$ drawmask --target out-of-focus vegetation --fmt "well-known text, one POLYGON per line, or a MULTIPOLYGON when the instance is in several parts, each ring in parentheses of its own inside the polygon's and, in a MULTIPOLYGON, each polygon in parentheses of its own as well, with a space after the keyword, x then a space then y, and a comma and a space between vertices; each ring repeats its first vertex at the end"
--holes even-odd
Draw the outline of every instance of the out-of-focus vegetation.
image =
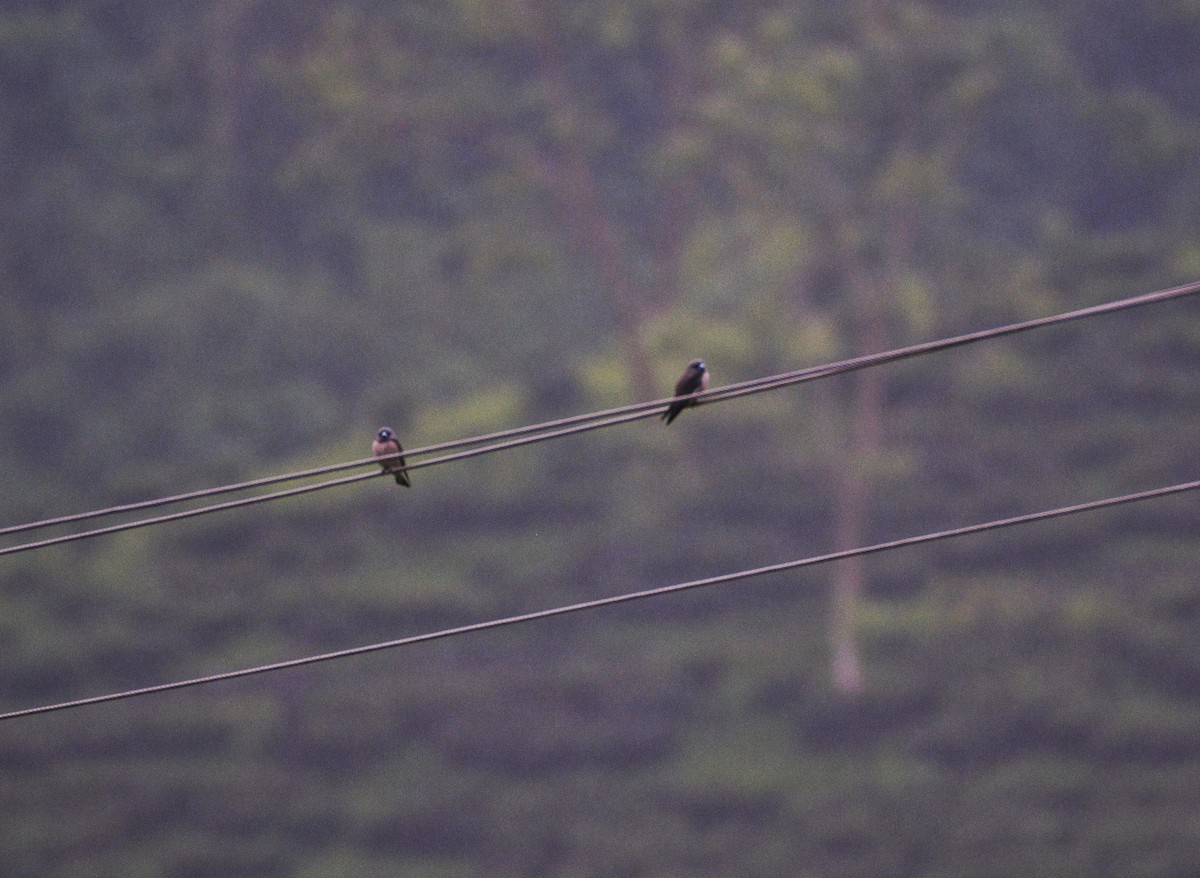
MULTIPOLYGON (((384 422, 412 446, 666 394, 687 360, 704 356, 718 384, 1142 292, 1200 276, 1200 5, 1182 0, 752 2, 231 0, 195 2, 0 2, 0 525, 362 456, 384 422)), ((1188 496, 923 549, 211 687, 0 725, 0 840, 5 874, 17 876, 431 876, 500 875, 1153 876, 1189 874, 1200 860, 1200 605, 1196 498, 1188 496)), ((685 413, 669 430, 650 421, 415 473, 410 492, 382 479, 281 503, 0 559, 0 708, 14 709, 343 647, 1198 477, 1200 316, 1184 301, 685 413)))

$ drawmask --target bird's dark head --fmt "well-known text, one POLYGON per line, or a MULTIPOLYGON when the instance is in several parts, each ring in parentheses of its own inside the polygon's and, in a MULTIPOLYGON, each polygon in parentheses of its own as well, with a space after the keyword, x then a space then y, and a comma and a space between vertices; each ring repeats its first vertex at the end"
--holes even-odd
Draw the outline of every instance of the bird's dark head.
POLYGON ((695 360, 689 364, 689 368, 694 369, 700 372, 706 371, 706 367, 705 363, 701 360, 695 360))
POLYGON ((379 430, 377 434, 378 440, 385 442, 394 437, 393 431, 389 428, 385 427, 379 430))

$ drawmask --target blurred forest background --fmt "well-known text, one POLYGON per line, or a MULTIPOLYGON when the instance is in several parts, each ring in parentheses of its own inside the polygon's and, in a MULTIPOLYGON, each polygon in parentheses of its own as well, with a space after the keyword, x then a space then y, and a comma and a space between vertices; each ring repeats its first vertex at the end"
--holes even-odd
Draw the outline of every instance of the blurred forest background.
MULTIPOLYGON (((361 457, 383 423, 413 446, 665 395, 689 359, 704 357, 717 385, 1118 298, 1200 278, 1200 3, 1195 0, 844 0, 840 3, 679 0, 187 0, 0 1, 0 525, 361 457)), ((1184 497, 232 683, 8 722, 0 726, 0 850, 9 876, 1156 876, 1193 874, 1200 860, 1200 557, 1196 497, 1184 497)), ((654 420, 415 473, 410 491, 384 478, 284 502, 0 559, 0 708, 10 710, 309 654, 1200 477, 1200 310, 1186 300, 687 412, 667 430, 654 420)))

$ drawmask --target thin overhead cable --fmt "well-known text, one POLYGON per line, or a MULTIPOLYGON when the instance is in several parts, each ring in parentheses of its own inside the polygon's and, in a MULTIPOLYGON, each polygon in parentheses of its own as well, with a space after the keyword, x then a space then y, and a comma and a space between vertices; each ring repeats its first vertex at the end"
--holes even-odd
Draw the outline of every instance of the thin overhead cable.
POLYGON ((718 401, 773 389, 819 378, 842 374, 979 342, 1093 317, 1109 314, 1187 297, 1200 293, 1200 281, 1074 310, 913 345, 885 352, 865 355, 817 367, 762 378, 714 389, 704 394, 708 401, 718 401))
MULTIPOLYGON (((29 542, 0 549, 0 556, 19 553, 108 534, 150 526, 310 493, 332 487, 344 485, 389 474, 380 470, 336 478, 321 482, 187 510, 29 542)), ((555 431, 511 439, 506 441, 467 449, 409 464, 404 468, 408 471, 477 456, 513 447, 540 442, 575 433, 654 416, 655 411, 633 413, 605 421, 580 424, 555 431)), ((377 464, 379 459, 372 458, 371 462, 377 464)))
POLYGON ((169 522, 309 493, 323 489, 351 483, 383 475, 383 472, 367 472, 265 494, 152 517, 15 545, 0 549, 0 556, 34 550, 50 546, 169 522))
MULTIPOLYGON (((1200 293, 1200 282, 1196 282, 1084 308, 878 353, 722 386, 695 395, 698 405, 740 397, 893 362, 998 337, 1172 300, 1200 293)), ((463 459, 523 445, 651 417, 663 410, 674 399, 669 397, 421 447, 404 452, 406 460, 453 449, 472 449, 423 461, 409 462, 409 470, 463 459)), ((111 515, 131 512, 322 475, 377 464, 379 459, 370 457, 332 465, 90 511, 0 528, 0 536, 111 515)), ((0 556, 43 547, 293 496, 358 481, 361 477, 345 478, 151 518, 0 549, 0 556)))
POLYGON ((1118 496, 919 535, 731 573, 597 599, 430 632, 377 643, 194 678, 8 712, 0 715, 0 721, 59 711, 262 674, 524 623, 655 597, 791 570, 938 541, 1179 494, 1200 488, 1199 480, 1118 496))

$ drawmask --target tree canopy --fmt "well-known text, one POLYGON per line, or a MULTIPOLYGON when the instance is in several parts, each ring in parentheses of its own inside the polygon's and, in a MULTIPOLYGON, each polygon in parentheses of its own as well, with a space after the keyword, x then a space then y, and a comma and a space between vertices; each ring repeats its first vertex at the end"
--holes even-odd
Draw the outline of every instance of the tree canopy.
MULTIPOLYGON (((667 395, 686 362, 703 356, 717 385, 1131 295, 1200 277, 1200 5, 1182 0, 744 2, 583 0, 0 2, 0 442, 0 526, 363 456, 383 423, 410 447, 667 395)), ((0 842, 8 875, 607 875, 1186 875, 1200 858, 1200 629, 1195 496, 1182 498, 261 678, 0 724, 0 842)), ((0 709, 9 710, 347 647, 1198 477, 1200 318, 1189 300, 685 412, 669 429, 652 420, 414 473, 410 492, 382 478, 285 502, 0 559, 0 709)))

